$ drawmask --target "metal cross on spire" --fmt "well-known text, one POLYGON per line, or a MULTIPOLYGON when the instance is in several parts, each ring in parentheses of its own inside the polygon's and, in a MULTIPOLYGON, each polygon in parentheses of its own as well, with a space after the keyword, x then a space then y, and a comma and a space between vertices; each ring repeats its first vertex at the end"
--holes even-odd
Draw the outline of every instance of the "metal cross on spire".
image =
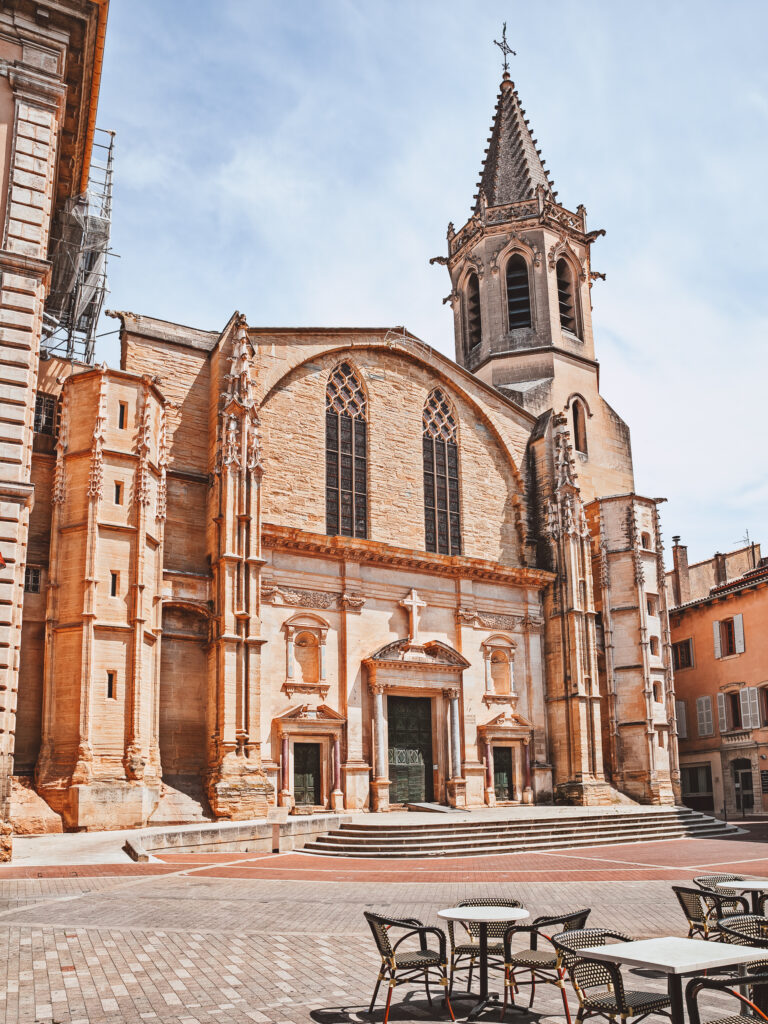
POLYGON ((516 55, 516 52, 509 45, 506 38, 506 21, 503 24, 502 41, 500 42, 494 39, 494 44, 499 47, 503 55, 503 68, 505 73, 509 73, 509 63, 508 58, 509 54, 516 55))

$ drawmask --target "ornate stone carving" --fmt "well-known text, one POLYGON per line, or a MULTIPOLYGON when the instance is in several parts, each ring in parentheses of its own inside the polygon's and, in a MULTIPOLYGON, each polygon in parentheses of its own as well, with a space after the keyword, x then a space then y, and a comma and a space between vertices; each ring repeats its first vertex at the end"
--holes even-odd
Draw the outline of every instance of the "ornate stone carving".
POLYGON ((100 367, 101 375, 99 389, 98 410, 93 435, 91 460, 87 493, 90 498, 100 500, 103 494, 103 452, 106 423, 106 363, 100 367))
POLYGON ((327 609, 337 607, 339 595, 327 592, 307 590, 266 584, 262 586, 262 600, 268 603, 296 607, 319 608, 327 609))
POLYGON ((237 322, 229 373, 225 377, 227 387, 220 397, 219 433, 215 467, 216 473, 220 474, 225 468, 232 472, 244 469, 252 473, 260 474, 262 470, 262 460, 260 428, 250 371, 250 361, 245 317, 240 316, 237 322))
POLYGON ((69 391, 66 387, 62 390, 61 401, 59 430, 56 445, 56 460, 52 492, 52 503, 61 505, 66 499, 66 476, 65 457, 68 445, 69 423, 69 391))
POLYGON ((143 390, 141 423, 137 448, 138 460, 135 499, 137 505, 147 507, 151 499, 150 475, 149 470, 149 458, 151 447, 151 419, 150 396, 150 379, 146 376, 143 381, 143 390))
POLYGON ((457 612, 458 622, 469 625, 474 625, 477 619, 477 613, 474 609, 466 608, 459 608, 457 612))
POLYGON ((339 597, 339 602, 342 607, 350 611, 359 613, 365 605, 365 597, 359 594, 353 594, 345 592, 339 597))
POLYGON ((168 430, 168 411, 164 405, 161 411, 161 419, 159 437, 159 447, 158 456, 159 476, 156 518, 161 521, 166 520, 167 510, 167 468, 170 460, 169 455, 168 430))
POLYGON ((522 627, 524 620, 524 616, 478 611, 477 616, 477 620, 481 627, 487 629, 494 629, 510 631, 519 631, 522 627))
POLYGON ((569 255, 574 263, 579 267, 579 276, 582 281, 587 280, 586 260, 580 259, 565 237, 561 236, 558 242, 554 243, 551 247, 548 254, 548 265, 551 270, 555 271, 558 260, 564 256, 569 255))

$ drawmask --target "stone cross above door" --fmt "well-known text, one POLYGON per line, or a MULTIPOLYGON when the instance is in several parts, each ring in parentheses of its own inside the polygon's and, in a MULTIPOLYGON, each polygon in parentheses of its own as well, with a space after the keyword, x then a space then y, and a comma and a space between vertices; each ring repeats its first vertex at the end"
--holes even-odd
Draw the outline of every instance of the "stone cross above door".
POLYGON ((421 610, 427 607, 426 602, 420 599, 416 590, 412 588, 407 598, 398 603, 408 611, 409 619, 409 640, 414 644, 418 644, 419 640, 418 637, 419 615, 421 610))

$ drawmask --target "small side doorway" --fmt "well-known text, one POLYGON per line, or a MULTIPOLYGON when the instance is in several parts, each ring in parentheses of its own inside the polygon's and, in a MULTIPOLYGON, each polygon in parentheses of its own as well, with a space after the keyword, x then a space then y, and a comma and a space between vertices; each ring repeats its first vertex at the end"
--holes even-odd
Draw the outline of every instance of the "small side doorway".
POLYGON ((321 803, 320 790, 320 745, 312 743, 294 743, 294 801, 296 805, 317 806, 321 803))
POLYGON ((507 746, 499 747, 493 746, 494 785, 495 795, 498 801, 509 801, 514 799, 512 760, 512 749, 507 746))
POLYGON ((732 762, 732 768, 734 779, 736 808, 744 814, 752 811, 754 804, 752 769, 751 762, 746 758, 739 758, 732 762))

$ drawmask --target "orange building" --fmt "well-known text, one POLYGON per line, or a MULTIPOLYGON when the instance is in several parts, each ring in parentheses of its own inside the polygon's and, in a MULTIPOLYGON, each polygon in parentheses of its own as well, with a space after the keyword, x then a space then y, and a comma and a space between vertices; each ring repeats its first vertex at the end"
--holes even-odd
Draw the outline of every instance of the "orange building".
POLYGON ((760 557, 760 546, 755 544, 688 566, 686 548, 676 536, 673 549, 674 568, 668 575, 671 596, 670 623, 673 651, 682 794, 684 802, 691 807, 734 816, 743 813, 768 813, 768 603, 768 559, 760 557))

